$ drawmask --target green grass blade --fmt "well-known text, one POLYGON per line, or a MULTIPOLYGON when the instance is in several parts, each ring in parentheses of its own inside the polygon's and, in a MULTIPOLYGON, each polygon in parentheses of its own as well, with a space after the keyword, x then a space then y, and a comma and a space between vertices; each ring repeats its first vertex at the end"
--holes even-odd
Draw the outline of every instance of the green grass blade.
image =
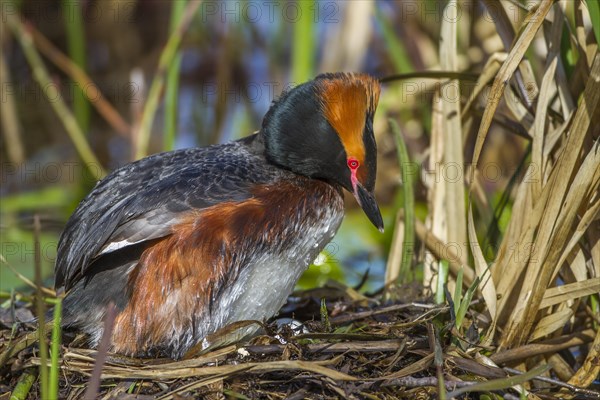
POLYGON ((396 72, 413 72, 413 67, 410 61, 410 58, 403 43, 398 38, 390 21, 385 16, 380 8, 381 4, 375 4, 375 15, 376 19, 380 24, 385 44, 392 62, 395 68, 396 72))
MULTIPOLYGON (((69 56, 75 64, 85 71, 86 67, 85 42, 85 35, 82 18, 81 1, 63 0, 62 2, 67 38, 69 56)), ((72 82, 76 87, 73 93, 73 107, 75 117, 81 129, 84 133, 89 130, 90 110, 90 105, 80 86, 72 82)))
POLYGON ((600 0, 587 0, 587 5, 591 20, 593 29, 597 44, 600 44, 600 0))
POLYGON ((62 302, 60 298, 57 298, 54 308, 54 316, 52 333, 51 352, 51 363, 48 381, 48 398, 52 400, 54 399, 58 399, 59 379, 59 374, 60 370, 59 363, 59 359, 61 339, 62 302))
POLYGON ((150 137, 151 129, 157 109, 159 105, 162 92, 165 84, 167 71, 174 59, 183 37, 184 33, 201 3, 201 0, 193 0, 188 3, 183 12, 183 16, 174 32, 170 36, 161 54, 155 76, 150 87, 142 115, 139 129, 137 135, 137 141, 135 151, 135 159, 139 159, 147 156, 150 137))
POLYGON ((456 313, 456 322, 455 326, 459 329, 462 325, 462 323, 467 312, 473 296, 475 291, 479 284, 479 277, 477 277, 474 282, 470 286, 460 304, 456 313))
POLYGON ((441 260, 438 264, 437 287, 435 296, 435 300, 436 304, 440 304, 444 303, 445 295, 444 290, 444 286, 447 282, 448 277, 449 273, 449 265, 447 260, 441 260))
MULTIPOLYGON (((71 139, 81 158, 93 174, 99 174, 98 179, 102 178, 106 174, 99 161, 96 157, 77 121, 60 96, 54 99, 49 97, 49 93, 45 90, 42 91, 71 139)), ((38 52, 33 43, 33 39, 30 33, 25 29, 23 24, 16 15, 8 14, 6 20, 8 26, 20 44, 27 60, 33 72, 33 76, 40 87, 45 88, 52 86, 52 80, 38 52)))
POLYGON ((43 291, 42 290, 41 246, 40 242, 41 228, 40 218, 38 214, 34 214, 34 219, 33 223, 34 231, 34 261, 35 281, 36 291, 35 304, 39 327, 38 328, 40 367, 39 365, 40 387, 41 398, 47 399, 48 395, 48 370, 47 366, 48 348, 46 337, 45 307, 43 291))
POLYGON ((455 315, 457 314, 459 309, 462 298, 462 291, 463 273, 463 269, 461 268, 458 273, 457 275, 455 289, 453 298, 454 304, 454 309, 455 315))
MULTIPOLYGON (((85 137, 77 121, 69 109, 61 98, 51 99, 47 90, 42 90, 48 101, 69 135, 82 160, 85 162, 92 173, 99 172, 92 169, 98 169, 100 173, 99 179, 104 176, 105 172, 85 137)), ((40 87, 45 88, 52 87, 52 80, 42 60, 33 43, 33 39, 17 16, 13 15, 6 15, 6 21, 8 26, 18 41, 33 72, 33 76, 40 87)))
POLYGON ((23 400, 28 399, 31 388, 35 382, 37 377, 36 371, 33 367, 25 370, 20 377, 11 394, 10 400, 23 400))
POLYGON ((175 147, 175 142, 177 130, 178 102, 179 78, 179 73, 181 64, 182 56, 181 54, 177 54, 168 71, 165 98, 165 134, 163 144, 163 151, 173 150, 175 147))
MULTIPOLYGON (((166 89, 165 94, 165 135, 163 141, 163 151, 174 150, 177 130, 178 103, 179 81, 179 75, 182 58, 180 51, 175 57, 173 61, 169 66, 167 73, 166 89)), ((174 32, 182 17, 184 9, 187 4, 187 0, 173 1, 172 6, 170 26, 171 35, 174 32)))
POLYGON ((303 11, 293 25, 292 71, 292 83, 299 84, 308 80, 313 76, 315 67, 314 66, 315 62, 314 55, 316 54, 315 43, 315 34, 314 30, 316 26, 313 22, 312 18, 313 14, 308 10, 314 10, 314 7, 320 6, 312 0, 302 2, 302 7, 297 9, 303 11))

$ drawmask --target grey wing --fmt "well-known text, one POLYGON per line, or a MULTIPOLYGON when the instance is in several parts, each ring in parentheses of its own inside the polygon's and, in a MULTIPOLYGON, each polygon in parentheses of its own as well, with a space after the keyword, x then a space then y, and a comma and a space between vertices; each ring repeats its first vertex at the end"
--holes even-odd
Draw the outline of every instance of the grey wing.
POLYGON ((159 154, 129 164, 117 170, 100 182, 80 204, 68 222, 59 241, 55 271, 55 288, 64 286, 66 291, 87 274, 94 262, 106 255, 122 252, 151 243, 151 241, 172 234, 172 228, 189 210, 200 209, 225 201, 239 201, 251 197, 250 189, 253 184, 270 178, 256 172, 250 166, 256 162, 249 154, 232 145, 223 145, 200 149, 191 149, 159 154), (230 151, 224 151, 227 146, 231 146, 230 151), (224 152, 229 157, 220 157, 224 152))

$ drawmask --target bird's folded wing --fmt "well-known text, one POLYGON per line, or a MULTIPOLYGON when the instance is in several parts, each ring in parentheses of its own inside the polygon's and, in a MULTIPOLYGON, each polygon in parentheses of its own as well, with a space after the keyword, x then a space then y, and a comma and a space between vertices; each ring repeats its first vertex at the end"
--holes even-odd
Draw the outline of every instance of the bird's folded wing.
POLYGON ((224 145, 217 154, 215 148, 191 149, 159 154, 135 162, 117 170, 100 182, 82 202, 69 220, 59 242, 55 272, 55 284, 57 288, 64 286, 67 290, 84 277, 95 261, 104 256, 136 246, 138 250, 144 243, 170 235, 171 229, 193 210, 200 210, 222 202, 241 201, 252 196, 250 192, 254 184, 267 181, 273 178, 251 168, 252 163, 258 162, 252 156, 233 146, 227 158, 220 158, 224 145))

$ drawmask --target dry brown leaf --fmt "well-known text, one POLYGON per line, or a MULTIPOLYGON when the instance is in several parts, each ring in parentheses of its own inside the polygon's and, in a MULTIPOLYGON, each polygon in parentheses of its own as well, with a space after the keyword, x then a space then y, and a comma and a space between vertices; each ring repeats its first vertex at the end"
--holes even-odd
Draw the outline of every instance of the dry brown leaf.
POLYGON ((560 329, 564 328, 568 321, 573 315, 573 310, 567 307, 552 313, 542 318, 536 325, 529 339, 530 341, 534 341, 543 337, 550 335, 556 331, 560 329))
POLYGON ((594 43, 593 35, 588 35, 587 32, 590 29, 585 27, 585 21, 592 21, 586 4, 581 1, 577 1, 577 5, 575 11, 576 35, 579 52, 582 56, 582 58, 586 63, 587 68, 591 68, 595 54, 598 50, 598 44, 594 43))
MULTIPOLYGON (((433 179, 425 179, 425 182, 428 187, 427 199, 429 212, 425 223, 429 231, 443 242, 447 242, 447 221, 445 212, 446 187, 443 183, 435 171, 433 179)), ((432 119, 431 138, 429 162, 429 170, 436 171, 443 162, 444 153, 445 139, 443 132, 443 113, 441 104, 439 90, 434 93, 432 108, 432 119)), ((434 283, 437 276, 437 264, 436 259, 439 256, 432 253, 431 249, 426 250, 424 268, 424 286, 431 288, 432 292, 436 292, 437 287, 434 283)))
MULTIPOLYGON (((327 365, 334 365, 339 361, 338 357, 323 361, 283 361, 259 362, 231 365, 196 367, 187 367, 164 369, 159 365, 149 366, 145 368, 137 368, 130 366, 105 365, 102 374, 102 379, 116 378, 139 379, 154 379, 161 380, 204 376, 208 377, 227 376, 244 372, 259 373, 282 370, 296 370, 310 372, 329 377, 336 380, 355 380, 356 378, 338 371, 328 368, 327 365)), ((93 367, 93 362, 71 361, 63 363, 61 369, 89 376, 93 367)), ((40 358, 34 358, 30 360, 32 365, 40 365, 40 358)))
POLYGON ((592 275, 600 278, 600 228, 597 227, 600 226, 600 222, 598 212, 594 218, 595 224, 596 229, 589 229, 587 232, 587 237, 592 246, 590 251, 592 263, 592 275))
MULTIPOLYGON (((501 297, 498 303, 499 323, 505 323, 501 317, 502 313, 511 313, 517 304, 522 305, 520 299, 511 293, 521 291, 523 272, 533 252, 534 235, 545 207, 548 196, 549 190, 544 190, 534 207, 531 192, 531 185, 524 181, 519 188, 520 193, 527 207, 521 210, 522 220, 516 216, 512 216, 508 234, 505 234, 500 253, 497 259, 496 266, 499 270, 499 280, 496 286, 498 293, 501 297), (520 232, 520 235, 511 237, 510 233, 513 226, 515 232, 520 232)), ((526 173, 524 180, 528 178, 526 173)))
POLYGON ((506 53, 494 53, 487 60, 479 76, 474 90, 471 91, 468 99, 462 109, 461 118, 464 120, 470 111, 473 104, 490 83, 496 76, 500 68, 507 58, 508 54, 506 53))
POLYGON ((404 235, 404 222, 402 218, 400 218, 400 214, 397 214, 395 221, 395 226, 391 245, 386 266, 385 275, 385 283, 386 287, 396 281, 399 275, 401 263, 404 235))
POLYGON ((535 256, 529 260, 523 287, 519 296, 519 302, 525 305, 525 313, 511 315, 502 340, 502 346, 512 347, 525 342, 535 322, 535 318, 545 291, 548 287, 556 265, 569 239, 571 230, 581 203, 595 192, 600 182, 600 152, 589 151, 579 171, 575 167, 586 138, 592 116, 598 109, 600 98, 600 54, 597 54, 584 92, 582 101, 575 115, 573 125, 560 158, 543 192, 549 194, 548 202, 544 207, 535 242, 535 256), (578 171, 573 180, 572 175, 574 171, 578 171))
POLYGON ((398 371, 388 375, 378 378, 378 380, 383 380, 394 379, 404 377, 418 373, 430 367, 433 362, 434 354, 430 353, 418 361, 413 363, 402 369, 398 371))
POLYGON ((463 270, 463 285, 466 289, 472 284, 475 278, 475 274, 473 269, 470 265, 462 263, 459 256, 451 245, 442 241, 438 238, 430 231, 428 231, 424 224, 417 219, 415 222, 415 231, 421 242, 423 242, 432 255, 439 260, 443 259, 448 261, 451 272, 456 276, 461 269, 463 270))
POLYGON ((600 212, 600 199, 599 199, 588 208, 580 219, 576 229, 566 246, 564 251, 556 266, 556 269, 553 276, 555 277, 558 273, 559 268, 561 267, 585 233, 588 232, 595 222, 600 212))
MULTIPOLYGON (((174 390, 160 397, 157 397, 156 400, 169 400, 174 399, 176 395, 181 395, 200 388, 206 386, 219 382, 222 382, 225 377, 230 376, 227 374, 224 374, 216 376, 198 380, 189 383, 185 385, 181 386, 174 390)), ((182 397, 177 396, 177 399, 181 399, 182 397)))
POLYGON ((582 247, 579 245, 577 245, 573 252, 568 255, 567 261, 569 268, 562 268, 561 271, 563 271, 562 278, 565 284, 584 281, 588 279, 588 270, 586 260, 586 256, 582 247))
POLYGON ((596 278, 593 278, 578 282, 568 284, 551 288, 546 291, 543 299, 540 305, 540 309, 548 307, 571 300, 598 293, 600 292, 600 277, 596 278))
POLYGON ((533 129, 535 121, 533 116, 530 111, 520 100, 516 92, 510 88, 504 93, 503 97, 507 107, 515 118, 527 133, 529 137, 533 137, 533 129))
POLYGON ((542 80, 541 87, 537 102, 534 127, 533 131, 532 152, 532 163, 534 167, 533 184, 533 192, 534 198, 537 198, 541 192, 545 177, 546 161, 543 156, 543 151, 545 144, 545 134, 547 126, 548 114, 548 108, 551 100, 555 94, 555 75, 558 63, 560 47, 560 42, 563 24, 562 14, 559 7, 554 7, 554 20, 551 25, 549 37, 547 41, 549 47, 544 74, 542 80))
POLYGON ((502 281, 506 281, 507 276, 514 272, 505 270, 511 266, 515 267, 516 263, 508 263, 515 249, 518 249, 521 245, 519 239, 527 227, 522 221, 527 221, 533 208, 533 201, 531 197, 531 186, 522 182, 517 188, 511 214, 511 219, 498 251, 494 267, 492 270, 492 274, 498 293, 503 295, 507 289, 501 289, 502 281))
POLYGON ((559 139, 565 137, 565 133, 570 127, 573 118, 575 114, 573 111, 565 118, 565 121, 557 128, 548 133, 544 142, 544 148, 543 157, 548 158, 550 154, 554 151, 556 145, 559 141, 559 139))
MULTIPOLYGON (((459 256, 464 264, 468 260, 465 206, 464 173, 464 164, 460 104, 460 86, 458 80, 450 80, 444 84, 443 94, 440 98, 442 105, 442 133, 444 137, 443 163, 442 169, 449 172, 440 183, 446 186, 446 197, 444 202, 446 219, 447 241, 454 244, 459 250, 459 256)), ((444 13, 447 17, 442 20, 440 36, 440 64, 443 70, 458 71, 457 48, 457 33, 458 7, 455 0, 451 0, 447 3, 444 13)))
MULTIPOLYGON (((570 89, 569 81, 562 58, 558 57, 558 65, 555 80, 558 88, 563 118, 566 121, 570 115, 574 112, 576 105, 573 99, 570 89)), ((558 5, 561 15, 562 23, 566 24, 567 28, 566 35, 573 41, 577 40, 573 36, 568 28, 569 22, 566 17, 567 7, 567 2, 559 2, 558 5)), ((568 14, 572 14, 570 10, 568 14)))
POLYGON ((469 242, 473 256, 476 274, 480 279, 479 287, 492 319, 492 323, 487 337, 486 338, 486 342, 491 342, 495 333, 496 321, 496 310, 497 312, 496 302, 497 298, 494 283, 491 277, 490 270, 484 257, 479 244, 473 220, 472 207, 469 205, 468 216, 468 226, 469 242))
MULTIPOLYGON (((443 93, 440 89, 435 93, 433 102, 431 151, 429 165, 432 170, 440 170, 444 172, 452 170, 457 176, 449 180, 444 173, 432 181, 428 195, 430 213, 426 223, 435 236, 456 248, 455 255, 460 260, 459 264, 464 264, 468 255, 466 247, 466 225, 464 205, 464 166, 460 104, 456 99, 460 98, 460 87, 457 80, 451 80, 443 83, 444 87, 443 93)), ((453 0, 445 7, 449 17, 443 19, 440 35, 440 62, 442 69, 450 71, 457 71, 458 66, 457 53, 457 27, 456 23, 458 8, 453 0)), ((435 292, 437 285, 433 284, 437 276, 435 259, 429 251, 425 260, 424 284, 435 292)))
POLYGON ((600 328, 596 332, 595 339, 592 345, 581 368, 579 369, 568 383, 572 385, 583 387, 587 387, 596 379, 600 376, 600 362, 597 361, 600 359, 600 328))
POLYGON ((492 87, 488 105, 485 109, 477 136, 472 161, 473 168, 477 167, 482 148, 498 104, 503 95, 505 87, 513 74, 518 67, 525 53, 529 47, 538 30, 542 24, 554 1, 550 0, 543 0, 536 9, 516 41, 508 56, 507 61, 503 64, 494 80, 492 87))

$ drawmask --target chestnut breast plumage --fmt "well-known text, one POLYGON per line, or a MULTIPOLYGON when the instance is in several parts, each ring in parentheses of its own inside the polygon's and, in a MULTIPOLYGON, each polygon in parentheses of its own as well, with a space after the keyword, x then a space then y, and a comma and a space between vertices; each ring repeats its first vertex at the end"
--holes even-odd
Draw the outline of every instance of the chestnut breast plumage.
POLYGON ((112 335, 112 351, 131 355, 165 354, 177 359, 207 336, 233 322, 244 320, 262 320, 273 316, 283 304, 303 272, 335 234, 343 218, 342 188, 351 192, 375 226, 382 231, 383 223, 373 194, 376 168, 376 149, 372 126, 379 90, 378 81, 366 75, 337 73, 322 75, 285 93, 269 110, 258 133, 234 142, 202 148, 181 150, 153 155, 120 168, 99 183, 80 204, 70 219, 60 239, 56 267, 56 287, 65 289, 63 324, 89 333, 91 346, 96 346, 102 334, 103 320, 110 302, 116 306, 117 314, 112 335))

